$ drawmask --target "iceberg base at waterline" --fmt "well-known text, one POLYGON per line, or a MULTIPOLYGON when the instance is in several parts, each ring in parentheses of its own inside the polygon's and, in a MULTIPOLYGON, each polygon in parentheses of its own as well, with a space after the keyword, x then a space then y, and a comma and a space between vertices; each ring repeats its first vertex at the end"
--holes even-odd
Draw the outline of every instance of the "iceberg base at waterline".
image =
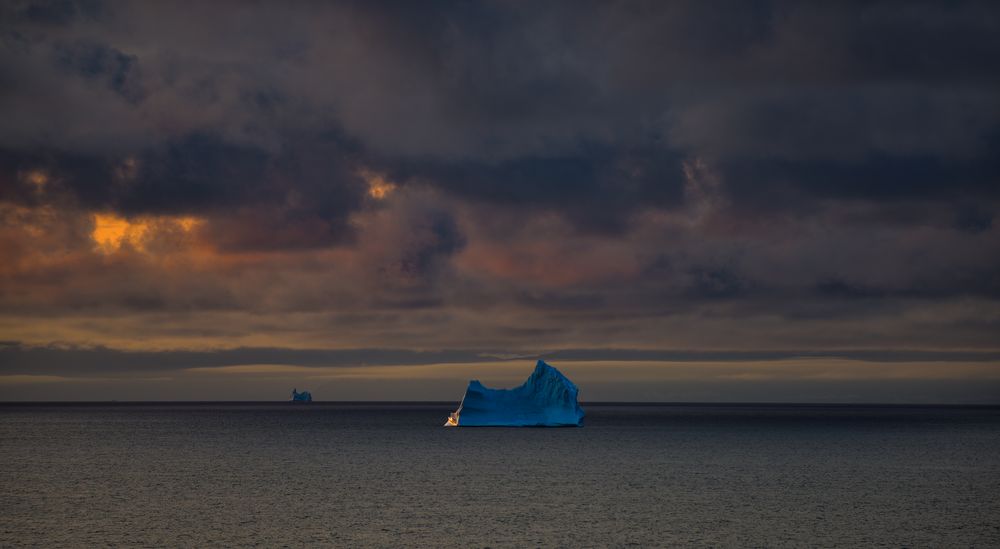
POLYGON ((470 381, 459 408, 449 416, 444 425, 450 427, 483 426, 540 427, 582 426, 584 414, 578 403, 578 387, 559 371, 542 360, 538 360, 534 371, 522 385, 511 389, 493 389, 485 387, 477 380, 470 381))
POLYGON ((306 391, 298 392, 297 389, 293 389, 290 400, 292 402, 296 402, 305 403, 312 402, 312 397, 310 392, 306 391))

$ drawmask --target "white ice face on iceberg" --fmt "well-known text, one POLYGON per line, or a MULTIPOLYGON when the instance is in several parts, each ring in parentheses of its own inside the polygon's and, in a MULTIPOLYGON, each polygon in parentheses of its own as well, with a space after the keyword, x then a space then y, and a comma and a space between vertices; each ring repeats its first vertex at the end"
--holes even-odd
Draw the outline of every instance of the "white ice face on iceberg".
POLYGON ((448 419, 444 426, 581 426, 584 414, 577 401, 579 388, 555 368, 538 359, 535 370, 523 384, 511 389, 491 389, 484 386, 477 380, 470 381, 461 405, 448 419))

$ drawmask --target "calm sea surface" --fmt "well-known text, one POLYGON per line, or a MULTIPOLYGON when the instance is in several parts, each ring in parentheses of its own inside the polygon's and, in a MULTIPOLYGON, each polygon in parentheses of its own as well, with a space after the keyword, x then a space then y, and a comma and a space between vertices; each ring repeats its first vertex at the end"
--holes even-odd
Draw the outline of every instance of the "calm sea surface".
POLYGON ((453 404, 283 404, 0 405, 0 546, 337 546, 508 547, 541 546, 1000 547, 1000 408, 807 406, 589 405, 584 429, 447 429, 440 427, 453 404))

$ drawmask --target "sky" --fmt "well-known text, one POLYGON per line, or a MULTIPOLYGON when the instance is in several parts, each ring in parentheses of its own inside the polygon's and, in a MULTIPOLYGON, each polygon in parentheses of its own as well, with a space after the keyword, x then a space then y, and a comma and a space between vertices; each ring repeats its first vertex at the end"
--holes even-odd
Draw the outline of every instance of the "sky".
POLYGON ((317 400, 459 400, 469 378, 500 386, 517 385, 543 357, 578 383, 584 401, 1000 403, 1000 5, 995 2, 608 2, 136 2, 12 0, 0 3, 0 400, 282 400, 294 388, 311 390, 317 400))

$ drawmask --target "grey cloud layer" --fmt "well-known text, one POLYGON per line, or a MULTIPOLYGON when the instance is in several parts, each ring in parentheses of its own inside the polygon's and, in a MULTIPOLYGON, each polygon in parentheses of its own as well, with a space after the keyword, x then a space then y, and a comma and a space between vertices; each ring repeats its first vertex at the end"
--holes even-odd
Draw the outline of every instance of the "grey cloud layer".
MULTIPOLYGON (((5 270, 0 302, 12 316, 218 312, 330 313, 326 318, 290 322, 288 330, 371 344, 368 334, 379 326, 408 345, 558 346, 589 341, 653 347, 678 343, 658 330, 709 325, 720 332, 699 346, 751 346, 754 320, 768 344, 823 345, 871 334, 864 347, 993 347, 1000 293, 1000 70, 1000 10, 994 2, 879 2, 823 5, 777 2, 330 3, 326 4, 7 2, 0 10, 0 162, 1 250, 18 268, 5 270), (196 215, 206 219, 196 238, 224 256, 295 251, 333 255, 167 268, 140 255, 121 254, 110 271, 104 259, 81 252, 71 261, 52 261, 55 253, 86 249, 91 210, 125 215, 196 215), (367 171, 378 172, 400 188, 378 204, 365 195, 367 171), (24 174, 43 169, 51 180, 41 189, 24 174), (28 232, 26 215, 46 229, 28 232)), ((231 327, 234 332, 259 330, 253 317, 231 327)))
POLYGON ((23 346, 13 342, 0 342, 0 375, 101 375, 116 372, 163 372, 180 371, 192 368, 223 368, 231 366, 266 365, 315 367, 342 367, 402 365, 409 366, 507 361, 523 364, 537 358, 554 361, 611 361, 630 362, 653 361, 676 362, 738 362, 818 358, 855 360, 873 363, 919 362, 939 362, 946 361, 972 363, 997 362, 1000 358, 997 352, 944 352, 816 351, 662 351, 619 349, 569 349, 522 354, 514 354, 492 351, 412 351, 396 349, 360 349, 338 350, 266 348, 243 348, 209 351, 124 351, 104 348, 46 347, 23 346))

